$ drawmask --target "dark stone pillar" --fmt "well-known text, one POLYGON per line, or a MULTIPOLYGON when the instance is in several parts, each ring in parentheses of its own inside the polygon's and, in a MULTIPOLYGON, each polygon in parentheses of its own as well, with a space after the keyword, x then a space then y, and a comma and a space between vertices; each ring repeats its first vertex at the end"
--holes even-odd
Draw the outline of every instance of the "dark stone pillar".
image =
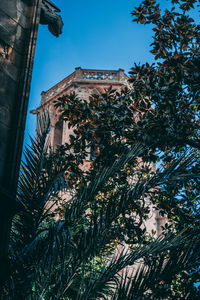
POLYGON ((16 203, 15 199, 17 183, 24 133, 28 102, 30 87, 34 54, 41 8, 41 0, 1 0, 0 3, 0 279, 5 280, 9 270, 7 258, 8 242, 12 218, 15 212, 16 203))

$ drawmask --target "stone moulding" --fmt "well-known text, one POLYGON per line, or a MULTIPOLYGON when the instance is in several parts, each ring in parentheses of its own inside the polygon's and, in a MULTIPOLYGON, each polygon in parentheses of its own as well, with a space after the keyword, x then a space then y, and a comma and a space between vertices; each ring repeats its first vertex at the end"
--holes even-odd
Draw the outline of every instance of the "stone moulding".
POLYGON ((79 67, 74 70, 75 71, 58 83, 45 92, 44 91, 40 94, 42 95, 41 104, 42 105, 47 102, 56 97, 61 96, 65 92, 73 85, 77 85, 86 83, 91 84, 93 83, 98 85, 102 84, 113 85, 123 85, 128 82, 128 76, 123 72, 125 71, 121 69, 117 70, 105 70, 87 69, 83 69, 79 67))

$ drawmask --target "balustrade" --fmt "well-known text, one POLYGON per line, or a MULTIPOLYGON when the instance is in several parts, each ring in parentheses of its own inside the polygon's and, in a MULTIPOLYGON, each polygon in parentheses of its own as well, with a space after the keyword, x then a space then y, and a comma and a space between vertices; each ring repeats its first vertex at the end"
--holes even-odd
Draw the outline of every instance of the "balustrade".
POLYGON ((44 103, 53 98, 64 91, 65 90, 74 82, 85 81, 104 81, 117 82, 121 82, 126 80, 126 75, 125 75, 123 70, 120 69, 116 71, 106 70, 93 70, 83 69, 79 67, 80 68, 76 68, 75 72, 74 72, 59 83, 50 89, 46 92, 43 92, 42 97, 42 103, 44 103))

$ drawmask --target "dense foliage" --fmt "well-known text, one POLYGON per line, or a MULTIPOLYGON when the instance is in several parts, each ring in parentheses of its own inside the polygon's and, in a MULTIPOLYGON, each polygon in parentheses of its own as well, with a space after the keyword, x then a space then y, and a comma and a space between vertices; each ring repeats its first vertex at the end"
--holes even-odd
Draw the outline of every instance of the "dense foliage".
MULTIPOLYGON (((169 8, 164 11, 160 8, 159 1, 142 1, 138 7, 133 10, 134 21, 143 24, 151 24, 154 32, 153 41, 151 51, 154 57, 154 64, 135 65, 130 72, 131 82, 135 92, 135 101, 138 105, 138 110, 143 114, 142 118, 138 124, 137 133, 144 139, 145 143, 152 145, 165 167, 168 166, 178 157, 187 153, 188 149, 193 152, 199 163, 193 166, 193 171, 199 173, 200 127, 200 37, 199 12, 199 1, 191 0, 181 0, 169 1, 169 8), (150 100, 153 110, 148 112, 143 102, 145 97, 150 100)), ((171 185, 171 187, 163 190, 158 197, 159 207, 167 212, 169 220, 173 220, 173 225, 178 230, 184 227, 199 228, 199 199, 199 180, 190 179, 175 185, 171 185)), ((196 273, 193 269, 191 281, 199 280, 199 261, 197 261, 196 273)))
POLYGON ((193 286, 199 279, 199 245, 200 241, 199 222, 199 159, 200 141, 199 136, 200 62, 199 51, 200 27, 191 16, 193 7, 197 5, 196 0, 171 0, 171 10, 163 11, 155 0, 146 0, 133 10, 134 21, 144 24, 152 24, 154 33, 152 50, 155 60, 153 64, 136 65, 131 69, 129 85, 121 91, 115 91, 111 88, 103 93, 91 96, 89 100, 79 98, 74 94, 64 96, 55 103, 61 119, 67 121, 69 128, 74 129, 69 142, 61 146, 55 151, 47 151, 46 135, 48 131, 48 125, 43 128, 30 148, 26 149, 26 162, 22 165, 18 196, 19 210, 14 217, 11 238, 9 257, 10 261, 10 278, 4 286, 1 299, 97 299, 102 297, 115 300, 148 299, 200 299, 200 291, 193 286), (157 240, 154 232, 147 232, 145 225, 153 208, 161 215, 167 215, 169 221, 163 229, 163 237, 157 240), (138 266, 137 270, 132 273, 130 266, 138 266))
MULTIPOLYGON (((179 182, 179 175, 185 177, 192 166, 189 156, 187 166, 184 159, 176 162, 173 166, 157 174, 151 174, 128 183, 122 194, 116 192, 106 198, 102 195, 118 174, 123 173, 125 167, 129 162, 137 161, 139 156, 145 151, 144 147, 138 144, 130 147, 125 153, 120 154, 111 162, 103 163, 97 172, 85 183, 84 173, 79 180, 79 186, 76 190, 71 192, 71 199, 62 204, 62 214, 59 208, 60 200, 69 190, 70 180, 65 178, 72 177, 66 162, 68 157, 66 153, 61 154, 60 149, 56 153, 46 152, 46 129, 43 134, 37 136, 37 140, 32 142, 32 146, 26 149, 26 161, 22 166, 19 184, 18 202, 21 207, 15 217, 13 221, 9 255, 10 263, 10 278, 5 284, 1 293, 1 299, 82 299, 86 300, 103 298, 108 299, 161 299, 174 293, 173 282, 179 283, 182 273, 186 275, 196 264, 200 242, 200 230, 187 230, 177 235, 171 233, 159 240, 148 241, 140 237, 141 232, 136 232, 133 241, 134 246, 127 250, 123 243, 115 240, 120 231, 119 225, 115 226, 116 221, 120 216, 129 212, 129 207, 133 202, 137 206, 142 198, 157 186, 167 185, 169 181, 179 182), (140 262, 138 269, 133 272, 132 266, 140 262), (117 249, 113 252, 114 242, 118 244, 117 249), (60 213, 60 218, 55 218, 57 213, 60 213)), ((180 290, 179 285, 175 285, 177 289, 185 298, 199 295, 190 282, 190 290, 180 290)), ((135 214, 139 210, 135 208, 135 214)))

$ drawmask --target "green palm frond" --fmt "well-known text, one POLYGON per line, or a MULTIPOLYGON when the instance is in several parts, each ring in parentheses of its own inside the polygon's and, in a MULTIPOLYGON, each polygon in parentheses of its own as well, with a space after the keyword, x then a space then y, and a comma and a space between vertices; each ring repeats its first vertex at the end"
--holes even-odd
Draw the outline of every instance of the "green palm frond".
MULTIPOLYGON (((193 164, 193 159, 189 156, 186 164, 185 160, 180 159, 169 170, 165 170, 151 177, 138 181, 133 185, 127 185, 127 193, 123 195, 121 199, 118 199, 118 206, 114 203, 109 203, 106 209, 99 219, 95 223, 94 218, 88 227, 79 232, 79 240, 76 244, 76 251, 73 253, 74 269, 75 274, 83 263, 95 255, 99 255, 102 248, 107 245, 112 241, 107 236, 107 234, 111 228, 112 222, 120 213, 125 212, 129 203, 135 201, 139 201, 142 195, 146 194, 155 187, 162 184, 167 184, 172 176, 174 181, 177 173, 180 174, 180 169, 183 175, 193 164)), ((181 240, 179 235, 179 241, 176 237, 171 241, 169 237, 160 244, 160 241, 154 243, 149 246, 138 250, 138 252, 133 252, 132 255, 120 256, 122 258, 115 264, 112 260, 112 265, 108 268, 109 272, 105 271, 98 281, 97 279, 90 281, 86 284, 85 280, 83 280, 82 286, 88 285, 88 290, 84 292, 84 296, 79 295, 80 299, 89 299, 89 294, 95 291, 100 291, 100 285, 103 289, 108 283, 109 286, 108 291, 112 290, 110 287, 109 279, 115 277, 118 272, 127 266, 135 263, 139 259, 150 254, 152 255, 164 251, 172 250, 179 246, 187 243, 187 238, 181 240), (112 276, 108 278, 108 274, 112 274, 112 276), (139 253, 139 256, 134 256, 139 253)), ((95 187, 92 182, 91 185, 85 186, 74 200, 71 205, 67 210, 66 217, 67 224, 71 224, 75 227, 87 208, 87 203, 92 200, 94 201, 95 196, 104 183, 104 178, 106 182, 116 171, 116 166, 122 167, 127 161, 127 157, 122 155, 118 161, 114 163, 114 167, 109 166, 109 171, 105 166, 103 169, 100 177, 99 173, 95 179, 94 177, 95 187)), ((138 152, 134 150, 136 155, 141 151, 141 147, 138 152)), ((67 295, 66 287, 65 289, 67 295)))
MULTIPOLYGON (((49 272, 57 264, 61 262, 66 254, 66 249, 70 239, 70 232, 64 223, 60 220, 56 222, 51 216, 53 208, 57 201, 57 197, 58 193, 67 187, 67 183, 64 174, 66 166, 61 160, 59 164, 56 164, 52 154, 48 150, 47 136, 49 129, 49 118, 46 118, 41 121, 40 132, 38 132, 36 140, 32 140, 32 145, 25 150, 25 161, 22 165, 19 182, 18 197, 17 199, 20 204, 21 210, 14 216, 11 234, 10 256, 12 261, 11 273, 14 272, 13 279, 16 285, 16 290, 21 288, 27 282, 28 286, 37 278, 38 270, 47 268, 49 272)), ((27 290, 25 286, 24 293, 27 290)))
POLYGON ((200 232, 191 235, 183 232, 176 236, 170 235, 162 239, 159 239, 144 246, 139 246, 135 249, 127 252, 121 252, 120 257, 114 257, 104 268, 100 273, 96 272, 90 282, 85 289, 81 288, 77 297, 78 300, 100 299, 102 298, 116 300, 147 299, 144 294, 150 290, 154 290, 159 283, 167 286, 178 273, 183 270, 187 271, 196 260, 199 254, 200 238, 200 232), (120 271, 125 270, 123 276, 120 276, 120 271), (130 266, 134 267, 131 271, 130 266), (129 270, 125 269, 129 266, 129 270))
MULTIPOLYGON (((127 183, 126 189, 126 193, 114 201, 108 200, 107 206, 103 207, 98 214, 98 218, 95 218, 95 210, 94 212, 94 216, 91 221, 89 226, 81 231, 80 241, 78 245, 79 253, 79 257, 89 257, 91 254, 96 255, 99 251, 98 247, 102 248, 102 244, 107 244, 112 241, 106 238, 114 220, 121 214, 126 212, 129 204, 140 202, 141 197, 148 194, 152 190, 158 186, 162 186, 162 184, 169 184, 171 178, 178 181, 179 179, 179 175, 176 179, 177 174, 179 174, 181 169, 183 175, 188 172, 188 168, 193 164, 192 156, 188 156, 187 161, 180 159, 172 166, 170 168, 159 173, 146 178, 142 180, 137 180, 136 183, 132 184, 127 183)), ((92 201, 95 203, 95 197, 98 192, 111 176, 113 176, 117 169, 125 165, 128 159, 138 155, 143 150, 141 146, 139 146, 130 151, 128 155, 123 155, 111 166, 102 168, 101 172, 95 177, 89 185, 82 188, 73 200, 70 207, 67 207, 65 221, 68 224, 78 224, 78 220, 83 216, 88 207, 88 203, 92 201)))
MULTIPOLYGON (((134 272, 126 271, 124 276, 119 280, 115 293, 112 298, 112 300, 123 300, 146 299, 166 299, 166 297, 169 297, 169 289, 173 279, 182 272, 186 272, 190 270, 192 264, 195 264, 198 257, 197 253, 199 245, 199 236, 198 239, 198 243, 191 240, 191 244, 187 243, 184 247, 180 246, 180 245, 173 250, 163 253, 161 252, 155 256, 147 257, 145 261, 141 262, 138 268, 134 272)), ((184 299, 191 299, 191 296, 188 292, 184 295, 184 299)))
MULTIPOLYGON (((101 257, 105 250, 116 238, 116 234, 113 230, 121 230, 113 227, 114 221, 122 214, 126 214, 129 205, 135 206, 135 214, 142 198, 146 197, 155 187, 170 184, 186 177, 194 163, 193 156, 188 154, 187 158, 181 158, 167 169, 137 179, 131 183, 126 182, 123 193, 109 200, 96 210, 98 202, 97 195, 112 178, 131 160, 137 159, 146 149, 141 145, 137 144, 110 163, 102 166, 90 182, 82 184, 71 200, 65 203, 65 219, 57 221, 51 217, 52 206, 56 203, 58 192, 68 187, 65 178, 66 163, 64 155, 59 157, 47 152, 48 146, 45 138, 48 133, 48 127, 43 126, 43 132, 38 132, 36 141, 32 141, 32 146, 26 149, 26 160, 22 167, 19 185, 18 201, 22 204, 22 209, 14 218, 12 230, 10 253, 12 264, 11 273, 16 297, 20 296, 20 289, 24 288, 24 294, 27 299, 61 299, 84 300, 113 297, 119 300, 123 299, 121 295, 131 295, 127 300, 134 294, 140 294, 151 289, 148 278, 154 275, 153 287, 159 282, 159 276, 165 281, 165 274, 170 270, 171 276, 191 263, 199 246, 199 233, 196 234, 196 240, 188 234, 184 233, 176 237, 170 236, 145 245, 139 245, 129 252, 122 251, 119 257, 107 255, 107 264, 101 263, 100 269, 91 267, 93 259, 97 256, 101 257), (142 260, 144 264, 129 278, 129 273, 120 283, 120 272, 142 260), (179 261, 179 269, 172 268, 175 256, 179 261), (148 257, 153 257, 152 261, 148 262, 148 257)), ((142 226, 139 222, 136 226, 142 226)))

